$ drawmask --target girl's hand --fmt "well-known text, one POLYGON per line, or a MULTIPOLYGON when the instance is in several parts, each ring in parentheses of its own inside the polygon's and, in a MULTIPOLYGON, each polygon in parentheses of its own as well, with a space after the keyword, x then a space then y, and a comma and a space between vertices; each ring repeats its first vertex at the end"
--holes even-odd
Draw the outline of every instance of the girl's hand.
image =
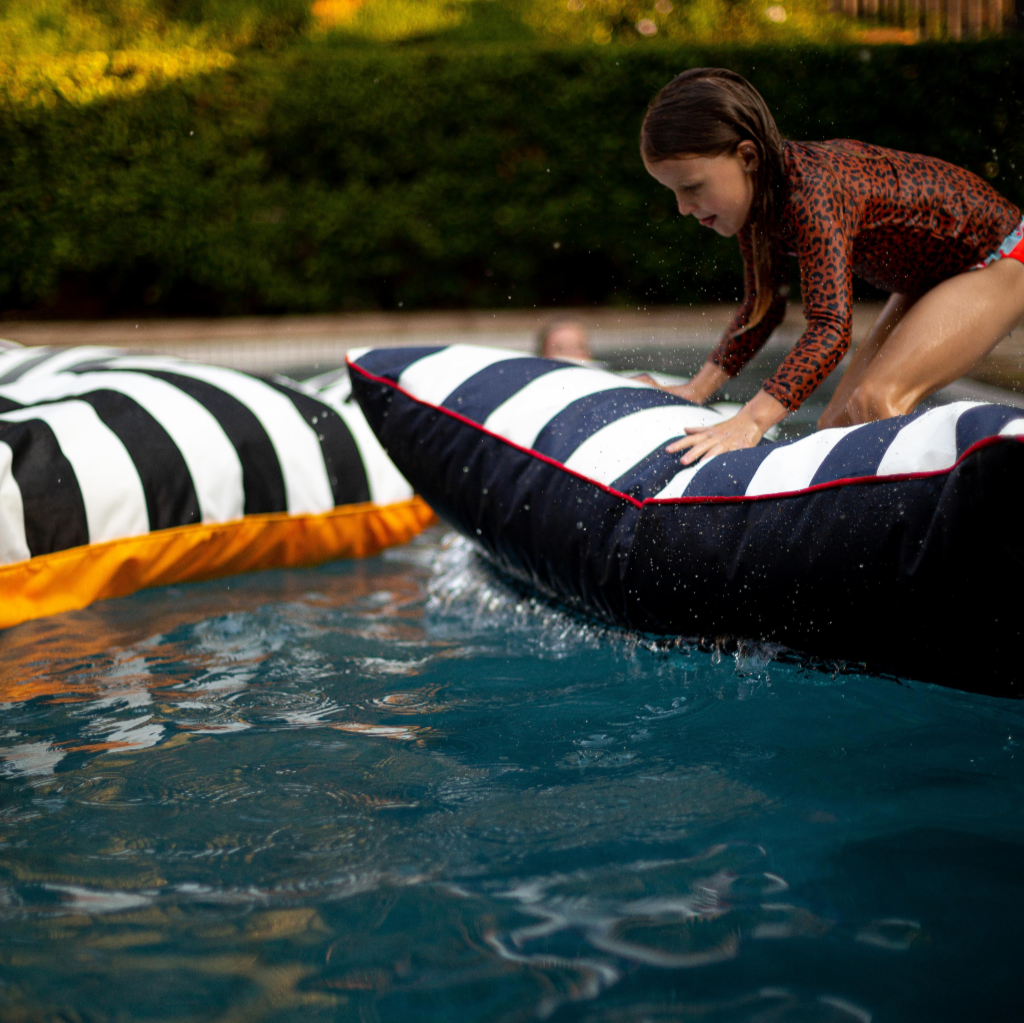
POLYGON ((666 448, 666 452, 673 453, 690 448, 681 460, 681 464, 690 465, 706 456, 714 456, 728 451, 752 447, 760 441, 764 432, 751 417, 742 410, 733 417, 710 427, 698 428, 688 428, 686 437, 674 442, 666 448))
POLYGON ((744 406, 734 417, 709 427, 686 429, 687 436, 669 445, 665 450, 671 454, 688 448, 680 462, 684 465, 691 465, 705 457, 711 457, 729 451, 752 447, 760 441, 767 429, 784 418, 788 411, 781 403, 762 390, 758 395, 744 406))
POLYGON ((720 367, 708 361, 691 380, 684 384, 672 386, 664 386, 659 384, 647 374, 642 374, 633 378, 637 381, 651 385, 683 398, 696 404, 702 404, 710 398, 728 379, 728 375, 720 367))
POLYGON ((641 374, 630 378, 636 381, 647 384, 697 404, 701 404, 705 400, 704 396, 695 389, 692 381, 677 385, 664 385, 659 383, 647 374, 641 374))

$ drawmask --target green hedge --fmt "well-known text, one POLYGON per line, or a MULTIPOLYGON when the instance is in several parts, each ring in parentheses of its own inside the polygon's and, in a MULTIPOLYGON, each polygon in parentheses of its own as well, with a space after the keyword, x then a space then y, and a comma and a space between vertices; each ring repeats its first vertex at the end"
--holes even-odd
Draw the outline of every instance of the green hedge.
POLYGON ((361 50, 323 44, 243 58, 227 72, 124 100, 79 107, 0 110, 0 306, 8 317, 28 310, 53 315, 257 312, 443 306, 493 307, 598 302, 649 304, 732 298, 738 285, 736 246, 676 216, 671 195, 646 176, 637 153, 637 131, 646 103, 659 86, 688 65, 728 65, 748 76, 764 93, 784 133, 801 140, 845 136, 945 157, 989 176, 1010 199, 1024 201, 1024 118, 1020 90, 1024 43, 1008 40, 972 45, 875 48, 707 49, 650 46, 560 49, 498 47, 361 50))

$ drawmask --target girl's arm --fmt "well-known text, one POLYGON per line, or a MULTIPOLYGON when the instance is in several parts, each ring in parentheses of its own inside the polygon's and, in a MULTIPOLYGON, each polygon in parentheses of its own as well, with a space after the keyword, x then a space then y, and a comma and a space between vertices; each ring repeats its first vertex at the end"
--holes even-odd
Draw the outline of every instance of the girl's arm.
POLYGON ((772 302, 761 321, 749 329, 745 329, 754 308, 756 297, 756 278, 754 270, 752 244, 749 230, 745 228, 737 237, 744 268, 744 296, 741 304, 708 361, 722 369, 728 378, 736 376, 760 349, 784 319, 787 311, 787 299, 778 286, 786 258, 785 254, 776 246, 772 254, 773 280, 766 285, 772 289, 772 302))
POLYGON ((789 197, 798 236, 794 239, 799 262, 804 313, 808 327, 772 376, 764 383, 763 390, 785 406, 789 412, 796 411, 837 366, 849 348, 852 332, 853 290, 852 247, 855 225, 850 222, 842 192, 828 174, 821 174, 789 197))
MULTIPOLYGON (((698 404, 703 404, 731 378, 738 374, 763 345, 785 317, 787 309, 786 297, 772 281, 773 301, 761 321, 748 330, 744 329, 752 313, 756 297, 756 286, 752 250, 749 233, 746 229, 740 232, 738 239, 744 270, 744 298, 718 344, 697 374, 685 384, 665 387, 646 374, 633 378, 663 389, 698 404)), ((786 256, 777 250, 773 255, 773 266, 779 268, 786 256)))
POLYGON ((701 430, 687 430, 687 436, 669 446, 668 451, 689 450, 681 462, 688 465, 702 457, 757 445, 766 429, 796 409, 834 369, 848 349, 852 330, 852 277, 851 254, 852 228, 847 222, 842 195, 832 182, 823 182, 823 187, 810 189, 809 194, 790 194, 798 229, 797 247, 807 329, 759 394, 732 419, 701 430))

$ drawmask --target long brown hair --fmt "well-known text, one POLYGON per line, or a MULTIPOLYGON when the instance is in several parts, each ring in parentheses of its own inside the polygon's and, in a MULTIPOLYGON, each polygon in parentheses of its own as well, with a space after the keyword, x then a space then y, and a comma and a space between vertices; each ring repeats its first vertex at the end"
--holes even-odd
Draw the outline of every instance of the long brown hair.
POLYGON ((759 159, 755 173, 754 194, 750 217, 756 295, 754 307, 744 329, 752 328, 764 317, 774 299, 771 292, 772 270, 771 251, 782 182, 782 138, 767 106, 758 91, 739 74, 722 68, 694 68, 680 74, 658 92, 646 112, 640 135, 641 155, 650 164, 685 155, 715 156, 735 151, 741 142, 750 140, 757 148, 759 159))

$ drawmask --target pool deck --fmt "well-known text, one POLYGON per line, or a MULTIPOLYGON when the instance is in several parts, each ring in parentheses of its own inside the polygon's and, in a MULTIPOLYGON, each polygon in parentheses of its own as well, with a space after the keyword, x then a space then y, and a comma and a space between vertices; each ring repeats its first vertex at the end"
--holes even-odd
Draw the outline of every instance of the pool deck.
MULTIPOLYGON (((622 368, 634 367, 693 372, 721 335, 735 308, 729 304, 685 307, 564 309, 560 310, 460 311, 302 315, 205 319, 27 322, 0 323, 0 336, 27 345, 101 345, 171 355, 259 373, 315 374, 342 365, 346 350, 364 346, 441 344, 459 342, 529 351, 540 326, 555 318, 581 321, 589 331, 595 356, 622 368)), ((946 397, 1002 401, 1024 407, 1024 329, 1019 329, 1003 342, 977 367, 970 380, 960 380, 946 397)), ((776 331, 751 369, 755 377, 782 359, 806 325, 799 306, 791 306, 786 322, 776 331)), ((854 345, 864 336, 881 307, 873 303, 857 303, 854 315, 854 345)))

